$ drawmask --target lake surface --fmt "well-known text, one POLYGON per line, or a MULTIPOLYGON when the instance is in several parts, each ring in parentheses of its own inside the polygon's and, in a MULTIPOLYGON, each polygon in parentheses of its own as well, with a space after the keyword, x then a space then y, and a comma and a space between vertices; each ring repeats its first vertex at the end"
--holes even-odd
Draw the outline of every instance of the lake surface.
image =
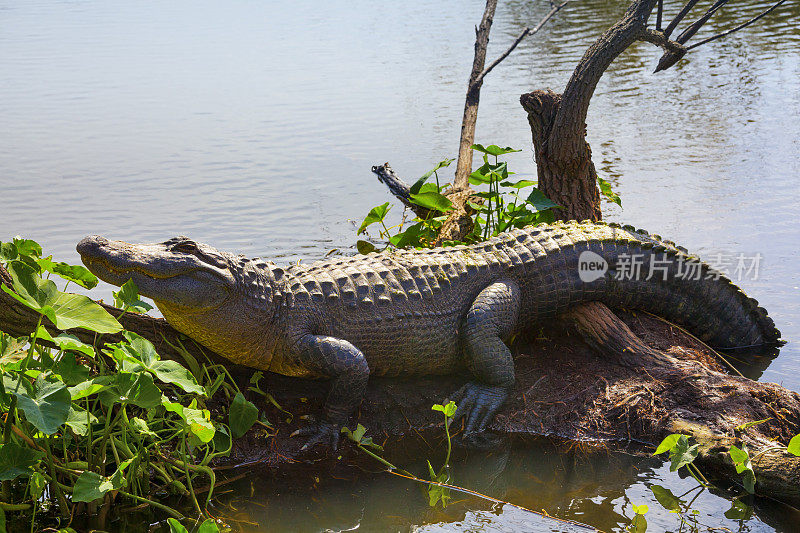
MULTIPOLYGON (((421 0, 402 2, 106 2, 45 0, 0 3, 0 240, 19 234, 36 239, 59 260, 78 262, 74 246, 84 235, 96 233, 133 242, 160 241, 181 233, 227 250, 272 258, 281 263, 318 259, 332 249, 354 252, 355 226, 372 207, 392 198, 370 172, 370 166, 387 161, 407 180, 413 180, 442 158, 456 155, 465 86, 472 60, 473 28, 483 12, 483 1, 450 3, 421 0)), ((598 169, 622 197, 622 207, 604 205, 605 218, 649 229, 733 269, 732 257, 761 255, 759 270, 737 282, 769 311, 788 343, 761 377, 800 391, 800 264, 798 228, 800 217, 800 6, 792 2, 750 28, 691 52, 675 69, 653 75, 659 51, 646 43, 635 46, 613 64, 599 85, 588 116, 588 135, 598 169)), ((631 503, 649 503, 651 530, 678 529, 678 518, 658 505, 648 487, 655 482, 677 490, 693 487, 658 462, 609 453, 608 459, 574 460, 539 445, 528 449, 467 458, 455 465, 456 482, 502 499, 613 531, 627 523, 631 503)), ((560 530, 560 526, 508 507, 497 510, 470 498, 442 512, 429 510, 422 494, 409 482, 380 476, 356 483, 328 484, 314 492, 283 493, 272 481, 249 480, 255 490, 244 498, 253 531, 342 529, 452 531, 560 530)), ((510 168, 524 177, 535 174, 528 124, 517 97, 539 87, 561 91, 586 47, 626 9, 626 1, 580 0, 568 5, 540 34, 528 39, 485 80, 476 141, 524 149, 508 159, 510 168)), ((742 523, 721 516, 731 503, 705 492, 695 503, 703 524, 747 531, 791 531, 798 519, 784 508, 759 504, 756 517, 742 523)), ((528 24, 535 24, 549 8, 544 2, 506 1, 498 7, 488 57, 494 59, 528 24)), ((756 0, 738 13, 722 12, 701 33, 707 35, 730 28, 769 3, 756 0)), ((93 296, 111 300, 111 286, 96 289, 93 296)), ((679 6, 667 1, 668 14, 679 6)))

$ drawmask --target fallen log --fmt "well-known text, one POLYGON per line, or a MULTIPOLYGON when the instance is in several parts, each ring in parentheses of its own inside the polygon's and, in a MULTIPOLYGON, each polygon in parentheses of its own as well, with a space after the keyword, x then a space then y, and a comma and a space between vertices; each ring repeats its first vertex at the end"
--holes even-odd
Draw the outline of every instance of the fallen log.
MULTIPOLYGON (((754 420, 771 419, 746 431, 741 438, 754 453, 776 443, 786 445, 791 437, 800 432, 800 395, 783 387, 728 374, 717 353, 683 331, 652 316, 622 312, 623 327, 617 318, 609 319, 603 306, 587 305, 577 316, 571 311, 559 321, 543 325, 536 338, 514 343, 517 381, 509 400, 491 425, 491 431, 512 441, 537 436, 614 444, 640 443, 644 454, 650 453, 661 439, 672 432, 686 433, 701 445, 698 464, 710 474, 736 484, 740 479, 727 452, 731 443, 741 443, 733 427, 754 420), (601 354, 563 325, 573 323, 590 344, 605 347, 601 354)), ((305 469, 326 470, 339 463, 332 454, 309 465, 308 456, 301 453, 302 439, 288 437, 308 417, 320 412, 328 389, 323 383, 267 373, 261 387, 271 393, 283 410, 257 396, 250 396, 276 425, 273 433, 254 430, 238 441, 229 464, 244 464, 275 473, 287 471, 302 464, 305 469)), ((466 375, 394 379, 372 378, 355 422, 363 424, 378 443, 402 437, 421 438, 442 432, 440 414, 430 411, 431 404, 442 402, 463 384, 466 375)), ((788 502, 800 502, 800 459, 785 452, 764 454, 752 464, 757 478, 756 493, 788 502)), ((169 345, 180 339, 194 357, 222 362, 243 377, 254 371, 225 361, 222 357, 195 345, 161 319, 126 313, 120 320, 125 327, 153 341, 163 357, 181 360, 182 355, 169 345)), ((0 291, 0 330, 16 336, 32 332, 39 317, 0 291)), ((85 342, 95 342, 94 333, 73 330, 85 342)), ((120 338, 106 334, 99 342, 115 342, 120 338)), ((9 274, 0 268, 0 279, 6 284, 9 274)), ((122 310, 104 305, 117 317, 122 310)))

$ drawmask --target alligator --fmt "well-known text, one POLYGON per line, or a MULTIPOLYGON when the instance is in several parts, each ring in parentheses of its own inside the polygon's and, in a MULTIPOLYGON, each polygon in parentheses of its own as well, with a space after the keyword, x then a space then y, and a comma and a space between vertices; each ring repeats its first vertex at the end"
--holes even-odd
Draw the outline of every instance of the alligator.
POLYGON ((235 363, 284 375, 332 381, 322 417, 292 433, 309 437, 305 447, 321 444, 337 448, 340 430, 360 404, 369 375, 400 376, 448 374, 467 368, 474 377, 451 398, 458 404, 456 419, 465 418, 465 435, 481 435, 507 398, 515 380, 513 356, 506 344, 516 333, 562 313, 581 302, 598 301, 613 307, 647 311, 683 327, 716 349, 777 343, 781 335, 764 309, 727 278, 670 241, 626 225, 587 222, 556 223, 516 229, 477 244, 415 250, 392 250, 281 267, 271 262, 223 252, 181 236, 156 244, 131 244, 95 236, 86 237, 76 247, 85 265, 100 279, 118 286, 133 278, 141 294, 152 299, 171 326, 235 363))

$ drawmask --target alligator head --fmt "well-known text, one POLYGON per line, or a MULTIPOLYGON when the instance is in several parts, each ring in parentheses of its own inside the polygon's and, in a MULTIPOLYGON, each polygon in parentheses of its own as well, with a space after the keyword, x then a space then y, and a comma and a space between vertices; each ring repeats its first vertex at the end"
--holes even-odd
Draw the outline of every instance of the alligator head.
POLYGON ((119 286, 131 279, 135 282, 141 295, 151 298, 170 324, 178 330, 234 361, 243 364, 253 365, 254 350, 261 348, 258 366, 263 368, 269 361, 256 339, 264 337, 258 333, 273 320, 281 292, 276 285, 272 269, 281 270, 270 263, 253 261, 243 257, 219 251, 208 245, 195 242, 186 237, 177 237, 158 244, 133 244, 122 241, 114 241, 98 236, 88 236, 77 245, 77 250, 87 268, 104 281, 119 286))

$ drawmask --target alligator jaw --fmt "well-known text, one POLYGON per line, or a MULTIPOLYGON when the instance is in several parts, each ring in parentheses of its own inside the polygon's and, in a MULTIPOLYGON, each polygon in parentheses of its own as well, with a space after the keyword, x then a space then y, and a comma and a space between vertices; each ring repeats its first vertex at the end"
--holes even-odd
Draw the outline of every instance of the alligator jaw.
POLYGON ((89 236, 80 241, 76 248, 87 268, 105 282, 120 286, 131 279, 135 282, 141 295, 152 298, 158 304, 163 303, 177 305, 195 310, 205 310, 221 305, 229 295, 233 282, 230 272, 218 266, 207 263, 195 255, 171 251, 166 243, 152 244, 132 244, 122 241, 112 241, 100 236, 89 236))

